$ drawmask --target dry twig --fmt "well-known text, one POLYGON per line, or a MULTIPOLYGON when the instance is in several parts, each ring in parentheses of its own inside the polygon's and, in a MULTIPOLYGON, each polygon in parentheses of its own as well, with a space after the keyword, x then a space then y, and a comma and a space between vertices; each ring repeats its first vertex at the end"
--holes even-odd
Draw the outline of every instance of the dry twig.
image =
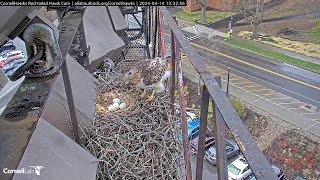
POLYGON ((107 93, 120 94, 131 98, 130 105, 127 109, 114 112, 107 112, 107 106, 105 102, 112 97, 104 96, 105 99, 97 99, 97 103, 100 108, 105 106, 105 111, 97 113, 92 127, 81 126, 82 131, 84 132, 82 138, 86 139, 85 148, 98 158, 99 162, 97 179, 178 179, 182 179, 181 172, 182 162, 182 145, 178 138, 179 129, 177 125, 180 120, 178 117, 174 117, 169 114, 170 103, 166 95, 162 94, 158 94, 152 103, 148 103, 144 100, 136 100, 132 94, 137 94, 138 90, 133 88, 122 87, 121 80, 122 74, 112 72, 108 74, 101 74, 98 78, 98 89, 100 93, 97 98, 102 98, 99 95, 107 93))

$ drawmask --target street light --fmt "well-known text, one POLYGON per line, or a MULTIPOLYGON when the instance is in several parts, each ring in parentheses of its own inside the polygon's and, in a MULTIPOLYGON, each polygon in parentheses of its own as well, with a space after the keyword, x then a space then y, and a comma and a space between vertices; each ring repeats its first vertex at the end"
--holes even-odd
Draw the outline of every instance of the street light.
POLYGON ((226 95, 229 96, 229 88, 230 74, 230 69, 232 68, 228 67, 227 81, 227 84, 226 95))

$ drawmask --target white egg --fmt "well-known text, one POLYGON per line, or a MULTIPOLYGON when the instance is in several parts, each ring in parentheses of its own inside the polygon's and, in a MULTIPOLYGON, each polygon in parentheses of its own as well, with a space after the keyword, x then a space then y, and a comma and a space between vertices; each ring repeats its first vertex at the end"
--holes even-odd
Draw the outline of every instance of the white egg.
POLYGON ((127 107, 126 104, 127 103, 121 103, 120 105, 120 109, 125 109, 127 107))
POLYGON ((117 109, 112 105, 111 104, 108 108, 109 111, 115 111, 117 109))
POLYGON ((121 100, 117 98, 114 98, 113 101, 113 103, 117 103, 120 104, 121 102, 121 100))
POLYGON ((116 110, 118 110, 120 107, 121 106, 117 103, 114 103, 113 105, 116 110))

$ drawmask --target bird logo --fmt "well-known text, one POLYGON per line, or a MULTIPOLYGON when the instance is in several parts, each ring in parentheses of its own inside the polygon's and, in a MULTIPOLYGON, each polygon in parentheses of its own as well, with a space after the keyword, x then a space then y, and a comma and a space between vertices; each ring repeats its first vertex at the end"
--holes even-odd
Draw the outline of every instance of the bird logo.
POLYGON ((42 166, 28 166, 34 168, 35 172, 36 175, 40 175, 40 171, 42 168, 46 168, 42 166))

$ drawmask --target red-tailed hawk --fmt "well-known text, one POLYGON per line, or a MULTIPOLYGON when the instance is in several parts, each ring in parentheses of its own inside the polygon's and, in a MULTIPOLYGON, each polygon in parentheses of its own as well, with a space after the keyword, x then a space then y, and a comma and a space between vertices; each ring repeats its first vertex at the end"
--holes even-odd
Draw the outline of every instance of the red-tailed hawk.
POLYGON ((153 90, 152 95, 148 97, 147 101, 151 101, 154 97, 154 93, 159 93, 165 90, 164 82, 171 74, 171 59, 172 58, 168 57, 165 59, 160 58, 162 57, 157 57, 153 59, 148 59, 138 62, 130 71, 126 73, 123 80, 126 85, 136 86, 136 87, 144 89, 144 90, 143 94, 139 97, 143 98, 146 96, 147 90, 147 89, 151 89, 153 90))

